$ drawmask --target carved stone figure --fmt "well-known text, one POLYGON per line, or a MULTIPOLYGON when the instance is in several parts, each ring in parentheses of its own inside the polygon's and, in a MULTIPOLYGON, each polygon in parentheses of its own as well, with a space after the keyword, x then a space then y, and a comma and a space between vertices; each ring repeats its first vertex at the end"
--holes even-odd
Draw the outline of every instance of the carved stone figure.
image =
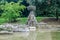
POLYGON ((28 15, 28 20, 27 24, 30 26, 36 26, 37 22, 36 18, 34 14, 35 14, 36 7, 31 5, 32 6, 29 6, 27 7, 30 12, 29 17, 28 15))

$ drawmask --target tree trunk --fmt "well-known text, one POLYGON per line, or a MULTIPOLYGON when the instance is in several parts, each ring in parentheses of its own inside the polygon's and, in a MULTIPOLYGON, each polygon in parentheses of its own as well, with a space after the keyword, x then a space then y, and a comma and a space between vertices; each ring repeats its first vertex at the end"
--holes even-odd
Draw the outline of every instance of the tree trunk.
POLYGON ((56 11, 56 19, 58 22, 59 16, 58 18, 58 13, 56 11))

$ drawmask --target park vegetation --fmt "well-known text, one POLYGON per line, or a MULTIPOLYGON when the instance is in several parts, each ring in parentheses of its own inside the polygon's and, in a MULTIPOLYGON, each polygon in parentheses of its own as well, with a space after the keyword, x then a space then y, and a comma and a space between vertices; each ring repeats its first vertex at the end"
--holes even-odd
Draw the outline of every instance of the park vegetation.
POLYGON ((19 2, 21 1, 19 1, 16 3, 12 1, 13 2, 4 1, 0 1, 3 3, 0 3, 0 17, 5 19, 9 22, 16 22, 18 20, 16 20, 19 16, 20 18, 20 16, 22 12, 22 10, 23 12, 26 7, 19 2))
POLYGON ((37 16, 43 16, 52 17, 56 17, 56 19, 57 21, 60 15, 60 0, 36 0, 36 4, 37 10, 36 9, 37 16))
POLYGON ((17 19, 23 17, 27 17, 29 14, 29 10, 27 10, 27 8, 30 4, 36 6, 36 14, 35 12, 36 17, 56 17, 56 20, 58 20, 60 16, 60 0, 32 0, 34 1, 30 0, 0 0, 0 23, 5 22, 17 22, 17 19))

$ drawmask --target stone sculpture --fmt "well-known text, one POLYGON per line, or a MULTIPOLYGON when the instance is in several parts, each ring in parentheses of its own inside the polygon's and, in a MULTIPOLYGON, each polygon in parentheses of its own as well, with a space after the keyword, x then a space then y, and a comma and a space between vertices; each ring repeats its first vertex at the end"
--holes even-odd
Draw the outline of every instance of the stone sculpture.
POLYGON ((28 15, 28 20, 27 24, 30 26, 36 26, 37 22, 36 18, 34 14, 35 14, 36 7, 31 5, 26 8, 30 11, 29 17, 28 15))

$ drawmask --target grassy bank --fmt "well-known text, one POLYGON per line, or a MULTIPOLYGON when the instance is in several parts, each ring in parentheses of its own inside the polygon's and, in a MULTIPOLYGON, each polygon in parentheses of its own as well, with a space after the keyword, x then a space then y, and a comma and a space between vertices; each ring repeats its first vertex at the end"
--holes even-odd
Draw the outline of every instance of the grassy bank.
MULTIPOLYGON (((15 19, 18 21, 15 23, 26 24, 28 20, 28 19, 29 18, 25 17, 23 18, 19 18, 15 19)), ((9 21, 3 18, 0 18, 0 24, 7 23, 5 22, 9 21)), ((37 21, 39 22, 45 17, 36 17, 37 21)))
MULTIPOLYGON (((29 18, 19 18, 20 22, 19 20, 19 23, 23 24, 27 23, 28 19, 29 18)), ((37 21, 39 22, 45 18, 42 17, 36 17, 37 21)))

